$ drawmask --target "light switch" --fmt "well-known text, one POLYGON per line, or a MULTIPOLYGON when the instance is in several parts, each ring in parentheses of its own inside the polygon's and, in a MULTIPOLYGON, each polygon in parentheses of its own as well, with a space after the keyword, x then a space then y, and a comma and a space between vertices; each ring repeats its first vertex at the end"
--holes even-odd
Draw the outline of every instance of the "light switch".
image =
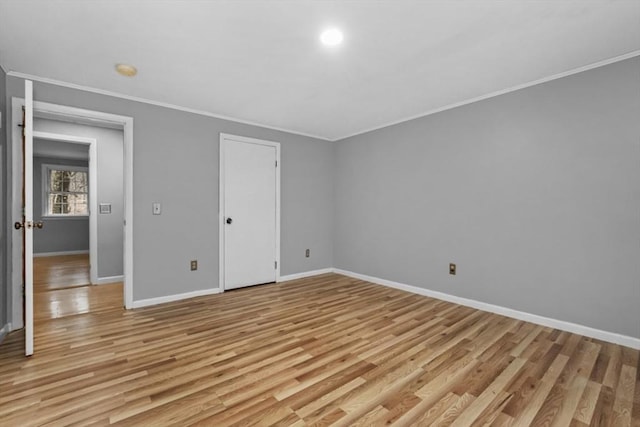
POLYGON ((161 203, 157 202, 153 202, 152 205, 152 206, 153 215, 160 215, 161 213, 161 203))

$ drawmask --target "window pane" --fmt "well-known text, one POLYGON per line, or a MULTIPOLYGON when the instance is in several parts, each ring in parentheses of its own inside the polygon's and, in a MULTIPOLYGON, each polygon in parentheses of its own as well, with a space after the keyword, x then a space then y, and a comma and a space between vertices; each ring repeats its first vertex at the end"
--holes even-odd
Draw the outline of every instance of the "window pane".
POLYGON ((62 171, 52 170, 50 170, 50 191, 62 191, 62 171))
POLYGON ((49 188, 47 200, 48 204, 46 210, 47 214, 54 215, 88 215, 88 175, 86 171, 82 171, 58 169, 49 169, 49 188))
POLYGON ((88 213, 87 204, 87 194, 72 194, 68 196, 67 203, 68 209, 68 213, 72 215, 85 215, 88 213))
POLYGON ((48 214, 61 214, 63 213, 62 208, 63 204, 61 199, 61 195, 57 194, 49 194, 48 201, 48 214))
POLYGON ((68 192, 69 190, 69 179, 68 172, 64 171, 62 171, 61 176, 61 182, 60 180, 61 186, 61 191, 68 192))
POLYGON ((84 172, 71 172, 69 177, 70 181, 69 182, 69 190, 67 191, 74 192, 87 192, 87 174, 84 172))
POLYGON ((87 173, 82 171, 50 170, 50 191, 71 192, 87 192, 87 173))
POLYGON ((48 200, 48 214, 57 215, 88 215, 88 198, 87 194, 68 194, 50 193, 48 200))

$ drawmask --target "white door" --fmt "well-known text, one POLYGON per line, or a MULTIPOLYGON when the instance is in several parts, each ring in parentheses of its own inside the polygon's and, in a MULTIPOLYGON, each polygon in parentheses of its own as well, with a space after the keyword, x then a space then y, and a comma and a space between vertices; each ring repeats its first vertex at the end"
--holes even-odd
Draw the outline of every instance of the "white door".
POLYGON ((223 243, 223 289, 231 289, 258 284, 274 282, 278 279, 279 237, 279 216, 278 211, 279 181, 277 165, 279 154, 279 145, 265 141, 252 140, 247 138, 237 138, 221 135, 221 190, 223 243))
POLYGON ((33 103, 33 89, 31 81, 25 80, 25 104, 23 126, 23 214, 22 222, 23 240, 23 261, 25 336, 25 356, 33 355, 34 349, 33 300, 33 233, 35 225, 33 221, 33 103))

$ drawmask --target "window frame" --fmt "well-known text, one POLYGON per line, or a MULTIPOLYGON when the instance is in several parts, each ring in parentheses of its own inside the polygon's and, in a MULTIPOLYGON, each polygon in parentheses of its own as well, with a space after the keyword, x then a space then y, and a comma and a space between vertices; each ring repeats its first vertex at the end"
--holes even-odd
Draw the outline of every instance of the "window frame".
POLYGON ((82 166, 75 166, 63 164, 43 164, 42 165, 42 214, 42 218, 51 219, 88 219, 90 214, 90 193, 89 168, 82 166), (86 173, 87 185, 87 214, 48 214, 50 187, 50 170, 56 170, 82 172, 86 173))

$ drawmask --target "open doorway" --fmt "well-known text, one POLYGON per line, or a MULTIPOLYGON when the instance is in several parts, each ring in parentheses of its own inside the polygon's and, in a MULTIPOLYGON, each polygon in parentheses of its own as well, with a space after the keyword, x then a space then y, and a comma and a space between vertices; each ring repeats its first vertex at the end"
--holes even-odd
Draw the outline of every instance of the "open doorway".
POLYGON ((90 139, 86 143, 73 143, 64 140, 65 136, 56 134, 54 138, 44 138, 35 133, 33 143, 33 220, 44 227, 36 229, 33 243, 34 263, 34 294, 92 284, 90 268, 90 210, 89 201, 95 196, 90 190, 89 155, 90 139))
MULTIPOLYGON (((118 265, 117 263, 101 262, 97 256, 96 279, 91 281, 99 284, 115 282, 120 285, 116 305, 131 308, 133 304, 132 249, 133 224, 132 217, 133 119, 128 117, 31 100, 31 82, 25 81, 25 99, 12 98, 12 143, 9 147, 8 156, 11 160, 10 174, 12 178, 11 201, 12 216, 16 219, 14 235, 6 239, 10 250, 11 267, 10 278, 11 319, 10 330, 25 328, 25 355, 33 355, 33 319, 33 234, 40 229, 40 221, 33 221, 33 172, 32 139, 42 134, 63 133, 58 129, 39 130, 33 126, 33 120, 42 119, 61 125, 73 124, 101 129, 116 129, 120 132, 119 145, 122 155, 118 162, 122 203, 120 216, 109 217, 109 207, 113 213, 113 203, 105 203, 101 206, 96 205, 92 211, 98 216, 101 211, 106 217, 114 218, 120 229, 119 274, 103 270, 100 266, 118 265), (25 121, 25 116, 34 118, 25 121)), ((93 289, 107 289, 107 286, 92 286, 83 286, 84 291, 92 290, 91 294, 74 300, 76 305, 91 305, 91 299, 105 301, 103 297, 94 298, 93 289)), ((107 167, 106 183, 117 181, 110 178, 107 167)), ((91 239, 90 253, 94 245, 100 239, 91 239)), ((91 272, 95 263, 90 262, 91 272)))
POLYGON ((34 222, 43 226, 35 230, 33 240, 33 269, 34 321, 123 307, 124 198, 123 193, 123 130, 103 128, 35 117, 34 121, 33 164, 33 190, 34 222), (107 288, 95 289, 91 285, 103 285, 107 288))

